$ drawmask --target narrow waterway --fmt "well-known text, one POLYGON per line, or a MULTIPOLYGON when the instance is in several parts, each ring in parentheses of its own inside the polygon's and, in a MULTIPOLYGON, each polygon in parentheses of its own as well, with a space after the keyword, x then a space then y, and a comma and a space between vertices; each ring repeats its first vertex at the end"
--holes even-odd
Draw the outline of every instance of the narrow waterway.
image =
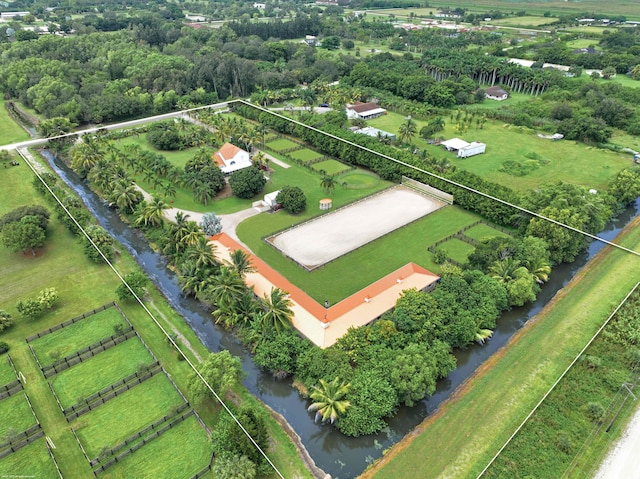
MULTIPOLYGON (((498 321, 493 337, 484 346, 474 345, 456 352, 458 367, 447 379, 440 381, 435 395, 410 408, 404 406, 390 422, 388 429, 376 435, 358 438, 345 437, 330 426, 315 424, 312 415, 305 410, 308 404, 291 386, 289 381, 277 381, 257 368, 250 355, 231 334, 213 324, 207 311, 196 300, 182 297, 176 276, 166 265, 164 258, 149 247, 140 233, 122 222, 118 215, 90 190, 86 184, 51 154, 43 152, 49 163, 83 200, 102 225, 132 254, 173 306, 186 320, 206 346, 212 351, 228 350, 241 358, 247 375, 244 384, 255 395, 272 408, 283 415, 295 430, 317 465, 335 478, 351 478, 361 473, 369 463, 381 456, 383 451, 399 440, 432 412, 487 358, 505 344, 512 335, 529 319, 540 311, 545 305, 604 244, 595 241, 572 265, 562 265, 554 269, 549 282, 544 285, 535 303, 505 313, 498 321)), ((640 199, 611 222, 599 236, 611 241, 619 232, 640 210, 640 199)))

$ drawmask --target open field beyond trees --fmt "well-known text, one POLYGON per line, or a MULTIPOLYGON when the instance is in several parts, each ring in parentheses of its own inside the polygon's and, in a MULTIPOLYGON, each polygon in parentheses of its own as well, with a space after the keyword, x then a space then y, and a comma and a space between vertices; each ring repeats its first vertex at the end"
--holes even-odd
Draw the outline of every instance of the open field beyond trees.
MULTIPOLYGON (((404 440, 393 448, 376 466, 363 474, 363 478, 374 477, 378 479, 402 477, 475 477, 489 462, 491 458, 588 341, 617 305, 638 280, 640 259, 617 249, 605 248, 534 318, 511 339, 507 346, 487 360, 453 397, 404 440)), ((625 231, 621 244, 636 251, 640 249, 640 222, 637 218, 625 231)))
MULTIPOLYGON (((445 118, 446 126, 444 131, 439 134, 447 139, 458 137, 470 142, 475 141, 486 143, 487 147, 484 154, 464 159, 457 158, 455 153, 445 151, 442 147, 427 144, 425 140, 416 136, 412 141, 415 145, 426 150, 436 158, 445 158, 458 167, 472 172, 489 181, 504 185, 520 192, 548 183, 562 181, 600 190, 606 189, 608 182, 616 176, 619 171, 632 165, 631 156, 589 146, 573 141, 552 141, 538 138, 535 131, 494 121, 487 121, 482 129, 472 128, 463 133, 456 132, 449 118, 445 118), (500 171, 506 161, 517 161, 524 164, 533 157, 542 159, 534 170, 524 176, 516 176, 500 171)), ((395 133, 404 120, 403 115, 391 113, 368 122, 371 126, 395 133)), ((419 130, 426 122, 416 121, 419 130)))

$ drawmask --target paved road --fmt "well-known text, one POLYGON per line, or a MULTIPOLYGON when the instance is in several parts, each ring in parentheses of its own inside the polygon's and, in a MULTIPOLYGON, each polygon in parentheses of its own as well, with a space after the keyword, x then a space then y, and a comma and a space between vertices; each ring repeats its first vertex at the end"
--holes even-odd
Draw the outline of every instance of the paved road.
POLYGON ((13 150, 19 148, 24 148, 43 145, 50 139, 64 138, 70 136, 76 135, 81 136, 85 134, 92 133, 103 129, 110 130, 114 130, 133 127, 153 122, 174 118, 179 118, 189 112, 209 108, 218 109, 227 107, 226 101, 221 103, 213 104, 201 107, 158 115, 119 123, 89 128, 71 133, 51 138, 44 138, 29 140, 22 142, 4 145, 0 146, 0 150, 13 150))

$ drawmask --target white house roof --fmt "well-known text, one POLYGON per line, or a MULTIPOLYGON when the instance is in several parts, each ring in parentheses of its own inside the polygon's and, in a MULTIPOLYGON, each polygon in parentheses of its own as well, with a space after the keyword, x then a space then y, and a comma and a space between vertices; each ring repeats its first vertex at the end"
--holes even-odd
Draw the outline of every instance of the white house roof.
POLYGON ((449 150, 458 150, 465 147, 469 146, 469 143, 465 141, 458 138, 453 138, 447 141, 440 143, 449 150))

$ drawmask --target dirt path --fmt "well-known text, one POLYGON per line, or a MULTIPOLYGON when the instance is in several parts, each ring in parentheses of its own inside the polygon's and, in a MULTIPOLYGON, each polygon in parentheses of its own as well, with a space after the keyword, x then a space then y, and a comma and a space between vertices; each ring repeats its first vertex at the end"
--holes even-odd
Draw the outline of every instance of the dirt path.
POLYGON ((173 333, 179 340, 181 344, 185 347, 192 353, 200 364, 203 360, 199 354, 193 347, 187 338, 175 327, 159 309, 156 305, 152 299, 148 299, 148 304, 154 309, 155 313, 159 316, 165 321, 165 325, 169 327, 173 333))
POLYGON ((638 408, 632 418, 627 425, 623 435, 610 451, 595 475, 595 479, 608 479, 631 478, 640 476, 640 454, 638 454, 638 448, 640 444, 640 408, 638 408))

